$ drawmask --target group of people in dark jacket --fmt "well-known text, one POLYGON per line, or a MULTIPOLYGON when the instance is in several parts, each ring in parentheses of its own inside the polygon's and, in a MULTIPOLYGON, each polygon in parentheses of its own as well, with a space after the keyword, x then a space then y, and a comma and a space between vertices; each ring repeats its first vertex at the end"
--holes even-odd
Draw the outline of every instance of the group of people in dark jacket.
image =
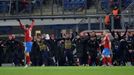
MULTIPOLYGON (((31 66, 77 66, 84 65, 95 66, 100 65, 98 66, 104 65, 102 61, 103 61, 102 56, 103 45, 101 45, 102 37, 103 39, 104 35, 96 35, 96 32, 93 31, 89 33, 81 33, 83 34, 73 33, 74 34, 67 33, 62 36, 62 38, 55 38, 55 36, 56 35, 52 34, 50 36, 47 34, 43 35, 39 33, 34 36, 33 41, 32 49, 30 53, 31 62, 31 66)), ((109 31, 113 37, 114 38, 110 40, 111 42, 111 54, 112 62, 111 66, 114 65, 118 66, 123 65, 121 66, 130 65, 134 65, 134 34, 131 32, 127 32, 127 26, 124 34, 122 35, 120 32, 116 31, 112 31, 110 28, 109 31)), ((15 38, 15 35, 11 34, 10 36, 9 34, 9 39, 5 41, 1 40, 0 41, 0 65, 3 63, 12 63, 16 65, 16 66, 20 66, 25 64, 24 48, 23 43, 15 38)))

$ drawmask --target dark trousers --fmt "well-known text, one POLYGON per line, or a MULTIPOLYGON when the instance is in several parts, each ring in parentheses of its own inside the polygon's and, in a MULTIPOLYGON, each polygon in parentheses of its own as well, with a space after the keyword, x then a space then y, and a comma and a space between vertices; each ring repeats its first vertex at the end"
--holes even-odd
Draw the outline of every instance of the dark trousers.
POLYGON ((73 66, 73 51, 72 53, 71 49, 66 49, 65 52, 65 56, 64 57, 66 60, 67 65, 71 66, 72 64, 73 66))
POLYGON ((89 52, 88 56, 90 56, 90 58, 88 58, 88 63, 90 66, 95 65, 97 64, 96 60, 97 56, 97 52, 89 52))
POLYGON ((130 53, 129 52, 130 57, 130 61, 133 66, 134 66, 134 52, 130 53))
POLYGON ((49 61, 48 63, 49 59, 49 52, 47 51, 43 51, 41 52, 42 58, 42 63, 47 66, 48 66, 48 65, 49 61))
POLYGON ((115 17, 114 22, 114 29, 121 29, 122 28, 120 23, 120 19, 116 19, 115 17))

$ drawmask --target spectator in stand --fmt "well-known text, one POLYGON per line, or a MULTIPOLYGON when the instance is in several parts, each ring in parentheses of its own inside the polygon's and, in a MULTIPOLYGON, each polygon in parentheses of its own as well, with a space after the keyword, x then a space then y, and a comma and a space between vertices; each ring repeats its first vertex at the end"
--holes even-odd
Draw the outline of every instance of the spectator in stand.
POLYGON ((17 1, 13 0, 11 4, 11 9, 10 13, 13 14, 17 13, 16 12, 17 7, 16 6, 16 2, 17 1))
POLYGON ((119 8, 119 0, 110 0, 110 6, 113 10, 114 6, 118 6, 119 8))
POLYGON ((120 18, 120 12, 117 6, 116 5, 112 11, 112 12, 114 19, 114 28, 117 29, 121 29, 120 18))
POLYGON ((105 24, 105 28, 107 29, 112 26, 109 24, 111 24, 111 20, 110 15, 108 12, 107 15, 105 17, 105 22, 104 20, 105 24))
POLYGON ((32 7, 33 3, 31 0, 22 0, 18 2, 20 3, 19 6, 20 4, 19 8, 19 12, 20 12, 23 13, 21 12, 25 13, 28 12, 26 13, 31 13, 33 9, 33 5, 32 7))

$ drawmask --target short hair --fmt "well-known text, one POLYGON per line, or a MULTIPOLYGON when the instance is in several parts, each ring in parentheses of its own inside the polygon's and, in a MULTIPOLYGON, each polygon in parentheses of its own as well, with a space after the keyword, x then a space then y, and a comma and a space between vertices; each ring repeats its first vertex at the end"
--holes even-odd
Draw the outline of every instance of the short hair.
POLYGON ((25 25, 27 29, 29 26, 27 23, 26 25, 25 25))

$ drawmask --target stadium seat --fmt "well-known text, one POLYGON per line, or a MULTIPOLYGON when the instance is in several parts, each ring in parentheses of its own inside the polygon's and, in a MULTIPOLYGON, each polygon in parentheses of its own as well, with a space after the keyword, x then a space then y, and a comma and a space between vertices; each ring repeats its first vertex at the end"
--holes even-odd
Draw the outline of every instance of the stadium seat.
POLYGON ((70 10, 77 9, 81 8, 85 6, 85 0, 64 0, 64 9, 66 10, 70 10))
POLYGON ((77 7, 79 7, 81 0, 76 0, 75 4, 79 6, 77 7))
MULTIPOLYGON (((101 0, 101 7, 104 11, 108 12, 111 6, 109 6, 110 2, 110 0, 101 0)), ((132 0, 122 0, 122 8, 125 9, 128 5, 129 7, 129 3, 130 4, 134 1, 132 0)), ((120 2, 119 0, 115 0, 115 2, 114 0, 112 6, 116 6, 114 5, 119 6, 120 2)))
POLYGON ((0 13, 8 12, 9 10, 9 2, 5 1, 0 1, 0 13))
POLYGON ((64 3, 64 10, 71 10, 72 9, 72 5, 67 3, 64 3))
POLYGON ((43 0, 35 0, 32 2, 33 4, 32 8, 33 6, 36 10, 37 9, 41 7, 41 3, 43 3, 43 0))
POLYGON ((64 0, 64 10, 70 10, 71 8, 70 1, 68 0, 64 0))
POLYGON ((101 0, 101 7, 104 11, 108 12, 106 11, 109 11, 109 1, 107 0, 101 0))
POLYGON ((84 7, 86 3, 85 4, 85 0, 81 0, 80 3, 80 7, 84 7))
POLYGON ((123 3, 125 6, 126 7, 134 1, 132 0, 123 0, 124 2, 123 3))

